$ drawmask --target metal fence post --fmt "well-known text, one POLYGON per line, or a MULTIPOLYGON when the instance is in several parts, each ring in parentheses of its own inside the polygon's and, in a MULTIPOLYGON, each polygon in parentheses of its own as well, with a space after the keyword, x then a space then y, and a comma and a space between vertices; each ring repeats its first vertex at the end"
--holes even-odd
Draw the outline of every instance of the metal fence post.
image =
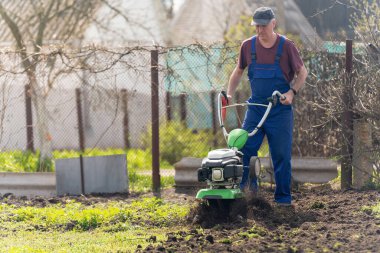
POLYGON ((152 172, 153 188, 153 192, 159 193, 160 189, 160 170, 159 165, 160 167, 159 160, 159 90, 158 61, 158 50, 156 49, 151 51, 151 95, 152 129, 152 172))
POLYGON ((181 122, 186 126, 187 109, 186 104, 186 95, 185 93, 181 93, 180 96, 180 114, 181 122))
POLYGON ((130 148, 129 129, 129 123, 128 104, 128 94, 127 89, 122 89, 121 92, 122 96, 123 114, 123 123, 124 145, 126 149, 130 148))
POLYGON ((81 189, 81 193, 85 195, 85 184, 84 177, 85 179, 84 170, 83 158, 84 146, 84 133, 83 122, 81 94, 81 90, 80 88, 76 88, 75 90, 76 96, 77 115, 78 123, 78 129, 79 143, 80 151, 81 151, 79 159, 80 159, 80 169, 81 189))
POLYGON ((218 144, 216 136, 218 126, 217 125, 217 115, 215 103, 216 93, 214 90, 210 92, 211 107, 212 117, 212 126, 213 140, 213 144, 215 148, 218 144))
POLYGON ((352 168, 353 134, 353 126, 352 95, 352 71, 353 67, 352 56, 352 40, 346 40, 346 82, 345 87, 343 93, 344 111, 342 116, 343 124, 342 132, 343 142, 342 154, 341 167, 341 189, 348 189, 352 187, 352 168))
POLYGON ((25 100, 26 116, 26 120, 27 140, 27 150, 34 152, 34 146, 33 127, 33 119, 32 110, 31 89, 30 85, 25 85, 25 100))
POLYGON ((78 127, 79 145, 81 152, 84 152, 84 146, 85 148, 84 141, 84 137, 83 118, 82 112, 81 97, 81 90, 80 88, 76 88, 75 90, 76 94, 76 101, 77 111, 78 127))

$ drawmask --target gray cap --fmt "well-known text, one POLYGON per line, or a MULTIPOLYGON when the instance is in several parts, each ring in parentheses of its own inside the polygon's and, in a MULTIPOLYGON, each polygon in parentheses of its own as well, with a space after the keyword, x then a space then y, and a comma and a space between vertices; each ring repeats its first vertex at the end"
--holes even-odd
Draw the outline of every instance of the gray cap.
POLYGON ((275 18, 275 16, 273 10, 269 7, 259 7, 254 11, 253 18, 251 25, 267 25, 271 20, 275 18))

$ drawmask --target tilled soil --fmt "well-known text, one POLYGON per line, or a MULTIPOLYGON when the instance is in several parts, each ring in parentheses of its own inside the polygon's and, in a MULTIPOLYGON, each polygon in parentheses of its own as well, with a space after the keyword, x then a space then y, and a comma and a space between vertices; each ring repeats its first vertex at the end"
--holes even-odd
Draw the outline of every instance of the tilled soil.
POLYGON ((218 213, 217 205, 201 203, 194 209, 188 219, 189 228, 167 234, 167 240, 155 246, 151 245, 137 252, 147 252, 380 252, 380 220, 370 210, 362 207, 378 204, 380 200, 380 191, 357 191, 353 190, 343 191, 334 190, 328 185, 322 187, 304 188, 293 192, 293 207, 280 207, 272 204, 273 194, 270 188, 262 190, 259 198, 250 197, 232 206, 231 216, 222 210, 218 213))
POLYGON ((44 207, 51 204, 65 204, 74 200, 75 201, 89 206, 98 203, 103 203, 111 201, 124 201, 128 202, 131 196, 133 197, 130 199, 136 199, 139 195, 134 196, 128 193, 106 194, 99 194, 87 195, 73 196, 51 197, 31 197, 33 198, 15 196, 11 193, 7 193, 1 196, 0 194, 0 199, 1 203, 10 204, 17 206, 15 207, 25 206, 44 207))
MULTIPOLYGON (((273 190, 269 187, 262 190, 259 197, 249 197, 238 202, 228 203, 211 203, 211 207, 202 201, 192 210, 187 220, 187 224, 171 229, 178 232, 167 233, 167 241, 158 242, 152 239, 152 244, 145 248, 137 247, 136 252, 380 252, 380 220, 367 206, 372 206, 380 202, 380 191, 361 191, 351 190, 345 191, 333 190, 329 184, 318 187, 303 187, 297 190, 293 190, 293 207, 278 207, 273 204, 273 190), (229 208, 229 212, 226 212, 225 208, 229 208)), ((144 197, 154 196, 150 194, 110 194, 29 199, 6 194, 0 197, 1 203, 8 203, 17 206, 38 206, 43 207, 50 204, 60 203, 64 204, 74 199, 82 204, 89 205, 101 202, 116 201, 123 201, 127 202, 144 197)), ((167 201, 178 203, 195 203, 195 193, 193 190, 182 193, 176 193, 173 188, 161 192, 160 197, 167 201)))

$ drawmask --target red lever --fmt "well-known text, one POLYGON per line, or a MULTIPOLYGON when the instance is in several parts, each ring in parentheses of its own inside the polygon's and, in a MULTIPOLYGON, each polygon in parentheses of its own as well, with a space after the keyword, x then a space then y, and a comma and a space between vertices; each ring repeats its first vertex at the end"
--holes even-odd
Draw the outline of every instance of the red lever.
POLYGON ((222 109, 221 110, 223 123, 225 121, 226 117, 227 110, 228 109, 224 108, 223 107, 228 105, 228 99, 226 99, 223 95, 221 99, 222 103, 222 109))

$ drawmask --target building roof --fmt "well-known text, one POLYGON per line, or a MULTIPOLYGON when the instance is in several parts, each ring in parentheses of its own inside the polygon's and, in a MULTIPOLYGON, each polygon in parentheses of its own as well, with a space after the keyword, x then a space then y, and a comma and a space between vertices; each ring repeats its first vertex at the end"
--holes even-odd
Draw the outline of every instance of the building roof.
POLYGON ((229 28, 237 23, 242 14, 248 14, 249 9, 245 1, 246 0, 185 0, 181 7, 176 14, 170 25, 169 38, 170 44, 177 45, 191 44, 197 42, 210 42, 223 41, 225 35, 229 28))
POLYGON ((320 45, 322 42, 318 35, 311 26, 298 7, 294 0, 274 1, 276 0, 185 0, 185 1, 173 20, 170 28, 169 37, 171 44, 175 45, 188 44, 196 42, 209 42, 222 41, 229 28, 237 23, 241 15, 252 15, 253 10, 260 6, 270 6, 275 10, 279 26, 284 28, 286 32, 298 34, 305 45, 310 46, 315 44, 320 45))

